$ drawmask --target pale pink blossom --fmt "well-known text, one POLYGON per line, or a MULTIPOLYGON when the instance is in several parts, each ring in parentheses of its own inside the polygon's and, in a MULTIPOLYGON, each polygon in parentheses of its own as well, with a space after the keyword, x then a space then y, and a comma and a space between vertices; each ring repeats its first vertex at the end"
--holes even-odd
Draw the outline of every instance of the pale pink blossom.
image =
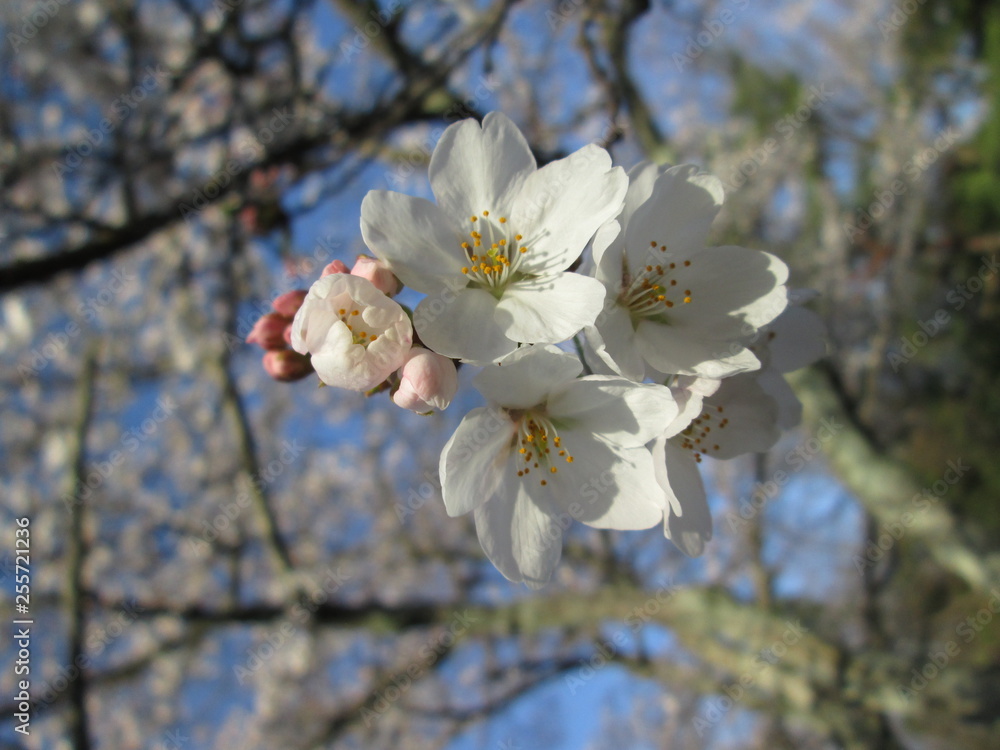
POLYGON ((401 367, 412 344, 412 326, 404 310, 366 279, 343 273, 334 273, 323 277, 314 283, 294 319, 291 344, 300 354, 311 354, 313 365, 323 383, 351 390, 367 391, 383 383, 393 372, 401 367))
POLYGON ((360 255, 349 273, 369 280, 377 288, 388 296, 392 296, 398 293, 402 288, 402 284, 385 263, 377 259, 364 255, 360 255))
POLYGON ((331 262, 323 269, 321 276, 324 277, 333 274, 349 273, 350 270, 343 261, 338 259, 331 262))
POLYGON ((457 390, 458 384, 455 363, 450 359, 421 347, 414 347, 407 355, 403 365, 400 369, 400 386, 393 396, 393 401, 400 407, 419 413, 428 413, 435 410, 443 410, 449 405, 457 390))

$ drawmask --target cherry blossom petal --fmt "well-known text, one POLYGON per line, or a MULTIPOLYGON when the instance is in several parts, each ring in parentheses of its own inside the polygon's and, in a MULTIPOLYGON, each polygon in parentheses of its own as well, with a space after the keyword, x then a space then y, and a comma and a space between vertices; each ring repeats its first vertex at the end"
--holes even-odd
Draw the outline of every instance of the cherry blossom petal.
POLYGON ((641 356, 654 368, 662 373, 695 375, 717 379, 760 368, 760 363, 751 351, 739 343, 700 338, 696 328, 692 331, 643 319, 636 330, 636 346, 641 356))
POLYGON ((663 513, 661 493, 653 480, 654 469, 650 452, 645 448, 625 448, 618 444, 598 439, 591 433, 579 430, 561 431, 562 444, 573 459, 573 463, 559 464, 558 458, 553 460, 558 472, 546 475, 553 503, 577 520, 596 528, 630 530, 650 528, 660 522, 663 513))
MULTIPOLYGON (((672 252, 684 255, 694 253, 704 247, 710 227, 725 199, 721 182, 713 176, 701 173, 694 165, 682 165, 670 168, 658 175, 652 192, 647 200, 635 209, 626 226, 625 236, 630 263, 633 267, 645 266, 651 242, 664 245, 672 252)), ((648 179, 648 171, 640 172, 642 178, 648 179)))
POLYGON ((436 205, 424 199, 384 190, 371 190, 363 199, 361 209, 361 228, 364 241, 376 256, 387 264, 395 275, 406 285, 420 292, 429 294, 440 291, 445 284, 444 278, 460 276, 460 270, 465 260, 459 245, 463 240, 457 225, 436 205))
POLYGON ((511 464, 511 442, 516 426, 503 411, 493 408, 478 408, 466 415, 443 449, 440 461, 440 474, 442 485, 442 494, 447 512, 451 516, 459 516, 477 508, 497 491, 503 481, 505 473, 512 474, 516 471, 511 464))
POLYGON ((447 357, 480 363, 489 363, 499 360, 516 349, 517 343, 506 336, 502 325, 496 319, 497 300, 491 293, 480 289, 463 288, 456 291, 446 290, 421 301, 414 313, 414 326, 423 344, 434 351, 447 357))
POLYGON ((562 159, 550 163, 528 177, 516 198, 511 212, 510 221, 524 236, 523 244, 529 248, 520 266, 524 272, 537 275, 558 273, 568 268, 582 253, 585 247, 600 227, 619 213, 627 187, 627 176, 622 168, 612 167, 610 155, 602 148, 591 144, 562 159))
POLYGON ((540 588, 549 581, 561 556, 563 528, 551 506, 544 487, 531 483, 515 483, 475 509, 475 521, 478 538, 486 555, 506 579, 516 582, 523 582, 531 588, 540 588))
POLYGON ((679 409, 669 389, 658 385, 641 385, 623 378, 595 375, 570 382, 551 396, 548 402, 549 412, 554 420, 571 424, 574 430, 592 433, 609 442, 626 447, 642 446, 661 434, 666 426, 674 419, 679 409))
POLYGON ((491 112, 485 116, 482 125, 471 119, 464 120, 447 128, 434 149, 429 166, 429 176, 433 192, 438 203, 447 214, 456 218, 477 215, 486 210, 502 214, 510 211, 515 195, 519 193, 526 178, 536 170, 536 162, 527 142, 517 126, 503 113, 491 112))
POLYGON ((669 539, 687 556, 696 557, 703 553, 705 545, 712 537, 712 518, 708 504, 704 482, 692 453, 673 445, 670 441, 660 440, 654 444, 652 454, 657 481, 665 496, 664 527, 665 536, 669 539))
POLYGON ((599 315, 595 326, 585 329, 588 341, 596 354, 614 371, 636 382, 641 382, 645 374, 646 366, 636 346, 634 329, 631 317, 626 309, 615 303, 605 305, 605 310, 599 315))
POLYGON ((577 357, 552 346, 539 347, 523 347, 502 360, 498 366, 484 368, 473 380, 475 387, 490 401, 511 409, 526 409, 543 404, 553 388, 575 379, 582 372, 582 366, 577 357))
POLYGON ((497 306, 497 318, 507 337, 515 341, 545 344, 561 342, 571 337, 587 326, 592 324, 602 309, 605 293, 605 287, 595 279, 573 273, 563 273, 556 276, 545 277, 518 281, 507 288, 497 306))

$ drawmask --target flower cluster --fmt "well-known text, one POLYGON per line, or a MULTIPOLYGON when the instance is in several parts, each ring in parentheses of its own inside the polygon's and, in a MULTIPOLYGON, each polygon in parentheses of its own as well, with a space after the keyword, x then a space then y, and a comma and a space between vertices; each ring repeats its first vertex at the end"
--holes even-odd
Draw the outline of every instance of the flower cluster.
POLYGON ((521 131, 503 114, 491 113, 480 123, 469 119, 448 127, 433 152, 428 171, 435 202, 386 190, 369 191, 361 206, 361 234, 375 258, 362 257, 351 271, 337 260, 297 303, 293 319, 265 316, 248 339, 265 346, 289 343, 326 384, 371 393, 388 390, 397 405, 422 414, 446 408, 457 391, 456 364, 481 366, 473 381, 487 403, 466 415, 442 451, 440 470, 444 503, 449 516, 473 512, 479 540, 487 556, 506 578, 538 588, 549 580, 561 556, 562 534, 574 520, 599 529, 644 529, 663 522, 666 536, 688 555, 700 555, 713 530, 699 465, 705 457, 723 459, 767 449, 800 418, 801 407, 782 376, 819 358, 825 351, 822 322, 801 305, 807 295, 786 290, 787 266, 773 255, 736 246, 707 247, 707 234, 724 198, 721 182, 690 165, 668 167, 643 162, 627 174, 594 144, 539 168, 521 131), (405 286, 425 295, 412 313, 391 298, 405 286), (555 346, 571 340, 577 345, 575 355, 555 346))

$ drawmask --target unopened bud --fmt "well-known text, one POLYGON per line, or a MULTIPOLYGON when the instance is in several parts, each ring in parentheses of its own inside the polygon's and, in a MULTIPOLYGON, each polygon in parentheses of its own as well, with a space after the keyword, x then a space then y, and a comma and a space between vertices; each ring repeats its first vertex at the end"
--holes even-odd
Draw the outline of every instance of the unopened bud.
POLYGON ((342 260, 334 260, 325 267, 322 272, 321 277, 324 277, 332 274, 347 273, 351 271, 342 260))
POLYGON ((263 365, 266 372, 274 379, 281 382, 291 382, 299 380, 314 372, 309 356, 287 349, 279 350, 266 352, 263 358, 263 365))
POLYGON ((264 315, 257 321, 246 339, 247 343, 255 343, 268 351, 286 349, 285 330, 291 326, 291 319, 272 311, 264 315))
POLYGON ((385 263, 377 259, 364 255, 360 255, 350 273, 367 279, 378 289, 388 296, 393 296, 401 290, 402 284, 385 263))
POLYGON ((407 354, 403 366, 399 369, 400 386, 393 396, 393 401, 400 407, 419 413, 445 409, 454 397, 458 387, 456 366, 451 359, 421 347, 414 347, 407 354))
POLYGON ((275 312, 288 318, 294 318, 295 314, 300 307, 309 290, 301 289, 297 289, 285 293, 276 298, 272 303, 272 307, 275 312))

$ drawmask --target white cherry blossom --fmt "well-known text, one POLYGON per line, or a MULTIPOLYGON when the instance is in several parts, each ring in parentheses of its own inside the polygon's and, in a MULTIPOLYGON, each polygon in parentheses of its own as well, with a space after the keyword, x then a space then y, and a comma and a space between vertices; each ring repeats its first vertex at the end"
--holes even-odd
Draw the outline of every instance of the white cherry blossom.
POLYGON ((654 443, 652 449, 657 480, 664 493, 665 534, 683 552, 692 557, 700 555, 712 534, 712 523, 704 482, 699 469, 704 456, 720 459, 729 459, 740 455, 765 451, 771 448, 781 435, 777 425, 778 404, 758 384, 754 373, 746 373, 719 381, 696 378, 681 378, 671 390, 680 408, 678 416, 654 443))
POLYGON ((423 345, 445 356, 477 363, 495 363, 524 343, 559 343, 593 323, 604 302, 604 287, 592 278, 567 271, 601 225, 619 213, 628 183, 623 169, 612 166, 608 152, 592 144, 539 169, 524 136, 505 115, 490 112, 481 124, 471 119, 454 124, 445 131, 433 152, 428 173, 437 203, 391 191, 371 190, 362 203, 361 229, 366 245, 408 286, 428 296, 416 308, 413 322, 423 345))
POLYGON ((598 376, 579 377, 582 367, 577 358, 553 347, 526 347, 477 375, 474 382, 490 404, 467 414, 443 450, 440 465, 442 492, 447 512, 453 517, 474 511, 477 533, 486 555, 506 578, 537 588, 548 581, 560 557, 562 533, 574 519, 597 528, 640 529, 656 525, 663 517, 663 494, 657 484, 651 453, 647 446, 678 413, 669 388, 637 384, 620 377, 598 376))
POLYGON ((720 378, 759 368, 759 361, 743 342, 759 328, 774 319, 786 306, 787 266, 772 254, 733 246, 704 247, 708 231, 724 200, 722 185, 715 177, 699 173, 695 166, 660 167, 644 162, 630 171, 630 184, 621 215, 600 229, 593 242, 592 272, 607 289, 605 309, 587 333, 589 345, 613 370, 636 381, 658 373, 720 378))

